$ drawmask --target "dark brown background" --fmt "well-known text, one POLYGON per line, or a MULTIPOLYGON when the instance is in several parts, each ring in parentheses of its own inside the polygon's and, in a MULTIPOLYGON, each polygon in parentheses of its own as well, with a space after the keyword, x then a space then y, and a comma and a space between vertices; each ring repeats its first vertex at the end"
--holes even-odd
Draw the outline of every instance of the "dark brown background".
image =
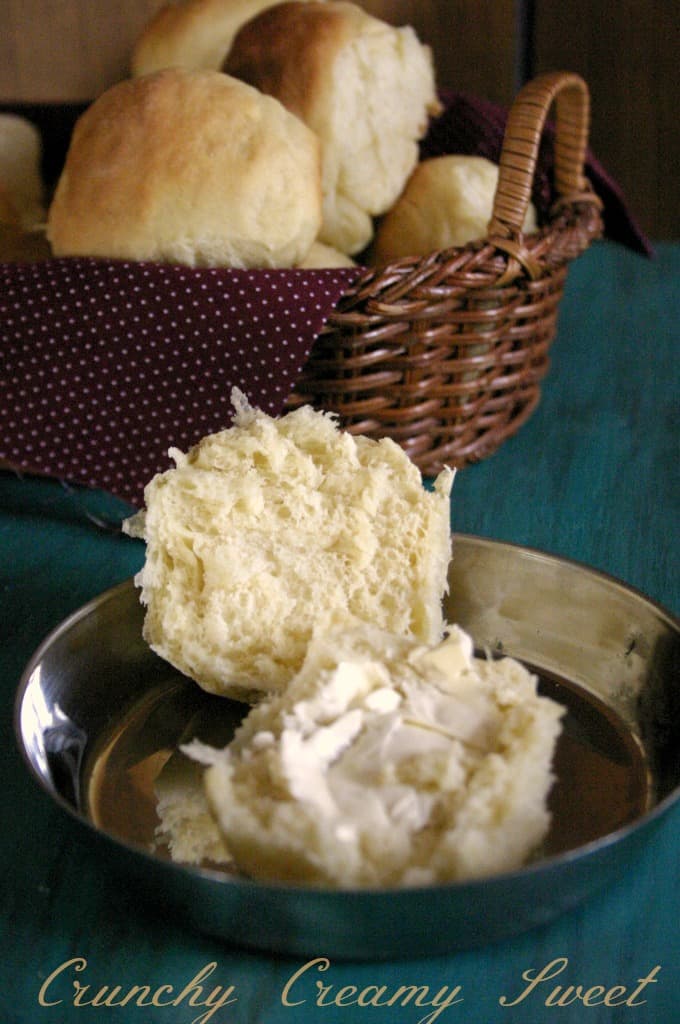
MULTIPOLYGON (((366 10, 396 24, 411 23, 434 51, 440 84, 508 104, 522 81, 541 70, 562 69, 581 72, 591 88, 593 114, 591 148, 621 185, 642 228, 655 239, 680 238, 680 153, 677 110, 680 102, 677 68, 680 38, 680 4, 675 0, 587 0, 415 0, 357 0, 366 10)), ((51 114, 35 104, 83 104, 127 74, 131 44, 149 15, 163 4, 161 0, 4 0, 0 55, 0 105, 27 104, 49 122, 51 114)))

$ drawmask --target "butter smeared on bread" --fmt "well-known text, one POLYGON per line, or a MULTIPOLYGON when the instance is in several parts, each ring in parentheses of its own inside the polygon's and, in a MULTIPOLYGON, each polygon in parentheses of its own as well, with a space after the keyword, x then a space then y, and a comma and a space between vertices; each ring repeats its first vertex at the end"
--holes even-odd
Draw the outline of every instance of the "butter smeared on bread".
POLYGON ((313 639, 302 669, 284 692, 262 700, 247 716, 227 749, 210 751, 201 744, 195 754, 209 766, 204 777, 208 800, 238 868, 254 878, 344 888, 437 884, 485 876, 520 867, 545 836, 550 821, 546 800, 553 780, 551 763, 563 708, 536 693, 536 680, 517 661, 473 658, 471 638, 455 627, 440 645, 429 648, 360 623, 313 639))

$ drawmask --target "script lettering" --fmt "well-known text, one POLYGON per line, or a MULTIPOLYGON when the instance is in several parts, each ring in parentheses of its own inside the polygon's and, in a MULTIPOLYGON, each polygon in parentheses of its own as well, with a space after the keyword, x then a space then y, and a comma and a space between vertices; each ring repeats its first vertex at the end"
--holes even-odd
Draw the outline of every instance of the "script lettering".
MULTIPOLYGON (((573 985, 557 985, 550 989, 542 1004, 547 1007, 563 1007, 578 1003, 586 1007, 603 1005, 608 1007, 623 1006, 633 1007, 644 1004, 647 1000, 638 998, 647 986, 656 982, 661 966, 657 965, 643 978, 637 979, 637 985, 630 993, 627 986, 618 984, 608 987, 599 983, 588 987, 581 984, 573 985)), ((499 999, 499 1005, 506 1007, 514 1007, 528 999, 541 986, 560 975, 568 966, 568 957, 559 957, 554 959, 539 970, 529 969, 523 972, 522 977, 526 984, 522 991, 513 999, 503 994, 499 999)))
MULTIPOLYGON (((139 1007, 159 1007, 178 1006, 185 1002, 193 1008, 206 1008, 204 1012, 195 1017, 191 1024, 207 1024, 218 1009, 236 1002, 235 987, 218 985, 209 990, 203 984, 215 971, 217 964, 213 962, 206 965, 175 995, 175 987, 166 983, 154 989, 149 984, 134 984, 126 989, 120 984, 111 985, 105 984, 96 988, 71 976, 71 1005, 78 1008, 84 1007, 103 1008, 123 1007, 133 1004, 139 1007)), ((82 957, 74 957, 64 962, 52 971, 42 984, 38 994, 38 1004, 43 1007, 53 1007, 63 1003, 65 998, 56 998, 51 990, 62 974, 65 978, 68 971, 83 972, 89 963, 82 957)))
POLYGON ((81 957, 76 957, 64 962, 51 973, 41 987, 38 996, 39 1005, 46 1007, 58 1005, 64 1001, 61 998, 53 1001, 47 1001, 46 996, 48 990, 52 983, 59 975, 70 967, 78 971, 84 970, 87 966, 87 960, 81 957))
MULTIPOLYGON (((313 1002, 318 1008, 335 1007, 401 1006, 432 1007, 432 1011, 418 1020, 417 1024, 433 1024, 446 1008, 463 1001, 461 986, 443 986, 433 993, 429 985, 401 985, 391 992, 386 985, 369 984, 362 988, 353 983, 338 987, 330 983, 326 984, 317 978, 314 984, 316 992, 313 1002)), ((296 971, 288 980, 281 993, 281 1001, 284 1006, 297 1007, 311 1000, 302 997, 304 989, 300 988, 306 975, 313 970, 324 972, 330 968, 330 962, 327 958, 321 957, 309 961, 296 971)))

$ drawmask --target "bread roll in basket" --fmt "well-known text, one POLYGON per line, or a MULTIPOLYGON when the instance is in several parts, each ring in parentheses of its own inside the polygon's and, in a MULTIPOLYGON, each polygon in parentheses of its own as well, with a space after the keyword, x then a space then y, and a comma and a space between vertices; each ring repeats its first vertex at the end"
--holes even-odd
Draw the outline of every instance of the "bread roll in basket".
POLYGON ((348 430, 374 437, 388 436, 400 443, 425 475, 434 475, 445 465, 461 467, 489 456, 529 418, 540 398, 540 385, 549 368, 549 354, 570 261, 583 253, 602 232, 601 202, 584 175, 590 112, 588 87, 581 77, 568 71, 541 74, 522 88, 509 111, 492 214, 484 239, 422 256, 407 257, 380 267, 366 269, 329 316, 287 406, 307 403, 336 412, 348 430), (522 229, 530 200, 543 128, 555 103, 555 203, 539 228, 528 235, 522 229))
POLYGON ((34 265, 4 265, 4 356, 8 388, 3 423, 6 442, 0 456, 18 467, 108 489, 138 503, 145 481, 167 465, 168 445, 186 446, 228 423, 230 388, 238 385, 254 403, 274 414, 306 404, 335 413, 349 433, 391 438, 402 446, 425 476, 435 476, 444 466, 462 467, 491 455, 526 421, 538 403, 569 265, 602 233, 601 202, 584 176, 589 119, 589 95, 585 82, 575 74, 558 72, 540 76, 522 89, 508 114, 492 215, 484 238, 460 246, 404 257, 379 267, 317 268, 223 269, 159 264, 112 257, 58 258, 34 265), (556 201, 533 232, 523 232, 544 125, 555 105, 554 153, 556 201), (273 320, 242 315, 234 306, 243 288, 263 310, 279 311, 273 320), (43 404, 42 375, 51 382, 51 405, 43 404), (178 289, 191 300, 176 307, 178 289), (256 330, 270 333, 256 348, 256 330), (29 315, 31 333, 20 324, 29 315))

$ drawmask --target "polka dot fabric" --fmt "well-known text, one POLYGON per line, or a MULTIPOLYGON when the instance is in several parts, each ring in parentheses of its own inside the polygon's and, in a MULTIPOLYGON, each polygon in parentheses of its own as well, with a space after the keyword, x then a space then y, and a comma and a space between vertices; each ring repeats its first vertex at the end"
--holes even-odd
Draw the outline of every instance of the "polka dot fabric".
POLYGON ((0 458, 26 471, 50 475, 107 491, 138 506, 142 503, 144 486, 153 475, 169 466, 167 451, 171 445, 185 450, 205 435, 231 423, 231 388, 237 385, 254 405, 279 416, 326 318, 358 272, 355 268, 311 271, 195 269, 177 266, 80 259, 53 259, 39 264, 0 264, 0 458))

